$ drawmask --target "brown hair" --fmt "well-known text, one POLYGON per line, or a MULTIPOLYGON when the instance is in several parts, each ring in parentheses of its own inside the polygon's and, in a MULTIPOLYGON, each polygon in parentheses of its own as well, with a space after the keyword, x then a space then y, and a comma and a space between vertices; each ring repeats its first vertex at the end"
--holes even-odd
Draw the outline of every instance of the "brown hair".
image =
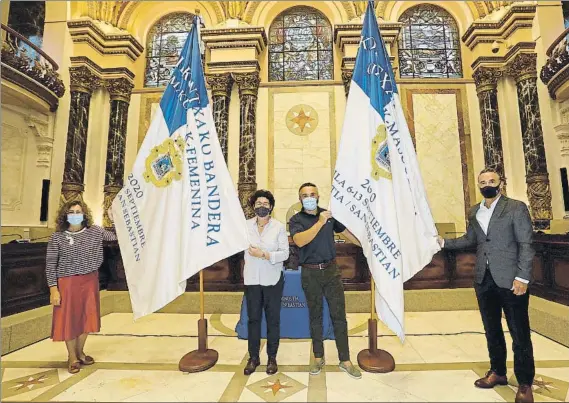
POLYGON ((498 176, 500 181, 504 182, 505 185, 506 181, 506 178, 499 171, 494 168, 490 167, 484 169, 479 173, 478 178, 483 174, 486 173, 494 173, 498 176))
POLYGON ((82 223, 83 227, 89 227, 93 225, 93 220, 91 211, 85 202, 78 200, 68 202, 61 206, 57 214, 56 221, 56 231, 61 232, 65 231, 69 228, 69 224, 67 220, 67 214, 70 208, 76 206, 80 206, 82 209, 84 215, 84 219, 82 223))

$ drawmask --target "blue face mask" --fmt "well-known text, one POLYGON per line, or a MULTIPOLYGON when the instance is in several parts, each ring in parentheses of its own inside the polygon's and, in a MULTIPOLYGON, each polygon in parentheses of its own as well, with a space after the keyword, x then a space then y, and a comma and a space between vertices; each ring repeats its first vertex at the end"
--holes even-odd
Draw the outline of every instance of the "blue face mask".
POLYGON ((67 220, 69 224, 74 225, 79 225, 83 222, 84 218, 84 215, 82 214, 68 214, 67 216, 67 220))
POLYGON ((302 204, 305 210, 312 211, 316 210, 317 209, 318 201, 316 198, 312 197, 309 197, 302 200, 302 204))

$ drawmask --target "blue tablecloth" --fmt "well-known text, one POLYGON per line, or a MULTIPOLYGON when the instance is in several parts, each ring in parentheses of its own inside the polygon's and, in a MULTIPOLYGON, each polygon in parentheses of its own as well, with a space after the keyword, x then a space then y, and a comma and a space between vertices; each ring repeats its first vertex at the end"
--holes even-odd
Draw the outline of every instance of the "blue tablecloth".
MULTIPOLYGON (((297 271, 286 270, 284 275, 285 281, 281 303, 280 334, 280 338, 303 339, 310 339, 309 315, 305 297, 301 282, 301 268, 297 271)), ((248 339, 248 329, 247 325, 248 319, 246 298, 243 296, 240 319, 235 328, 239 339, 248 339)), ((325 298, 323 300, 323 338, 331 340, 334 339, 333 327, 330 317, 328 305, 325 298)), ((266 338, 266 322, 264 312, 262 318, 261 338, 266 338)))

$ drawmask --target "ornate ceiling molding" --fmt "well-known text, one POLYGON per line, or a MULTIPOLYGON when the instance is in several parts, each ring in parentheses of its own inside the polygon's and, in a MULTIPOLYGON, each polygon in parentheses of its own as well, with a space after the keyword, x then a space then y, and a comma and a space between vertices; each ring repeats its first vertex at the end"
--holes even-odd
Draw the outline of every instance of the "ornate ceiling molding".
POLYGON ((225 19, 234 19, 243 20, 247 5, 250 1, 223 1, 219 3, 224 13, 225 19))
POLYGON ((90 59, 84 56, 76 56, 70 58, 72 66, 73 67, 87 66, 90 69, 101 79, 107 79, 124 77, 131 80, 134 80, 135 74, 127 68, 123 67, 106 68, 102 68, 90 59))
POLYGON ((253 17, 256 11, 260 4, 260 2, 258 1, 248 1, 247 4, 244 14, 243 19, 244 22, 251 24, 252 22, 253 17))
POLYGON ((96 20, 108 23, 114 27, 118 27, 119 18, 121 14, 125 8, 128 4, 128 2, 118 1, 85 1, 86 5, 86 11, 85 15, 95 20, 96 20))
POLYGON ((477 58, 471 65, 472 69, 475 70, 482 66, 489 67, 498 67, 502 68, 518 55, 518 54, 523 53, 534 53, 536 45, 535 42, 520 42, 515 45, 503 56, 482 56, 477 58))
MULTIPOLYGON (((357 11, 359 11, 356 3, 368 3, 364 1, 347 1, 345 2, 341 2, 342 5, 348 17, 348 20, 351 20, 355 18, 360 15, 362 15, 357 11)), ((365 12, 365 7, 364 9, 364 14, 365 12)))
POLYGON ((102 29, 98 27, 96 22, 88 19, 82 19, 80 20, 69 21, 67 23, 72 40, 76 44, 86 43, 96 51, 104 55, 127 55, 132 61, 136 61, 138 57, 142 54, 144 48, 140 42, 130 34, 125 32, 121 33, 105 33, 102 29))
POLYGON ((500 20, 496 21, 477 21, 473 22, 463 35, 461 39, 472 51, 479 43, 491 43, 498 39, 504 40, 513 34, 516 30, 526 28, 531 29, 533 25, 536 9, 536 5, 518 4, 514 4, 500 20))
MULTIPOLYGON (((193 12, 197 9, 201 11, 203 16, 203 9, 208 8, 214 12, 217 21, 212 21, 212 25, 216 25, 222 22, 226 19, 225 14, 220 1, 197 1, 196 7, 195 6, 192 10, 188 10, 188 12, 193 12)), ((125 4, 122 8, 117 20, 117 26, 122 29, 127 29, 129 23, 132 16, 134 12, 142 3, 142 1, 120 1, 125 4)))
MULTIPOLYGON (((126 29, 129 21, 137 7, 141 4, 142 0, 128 1, 80 1, 81 16, 89 17, 95 20, 104 22, 118 28, 126 29)), ((197 8, 206 7, 206 3, 217 19, 212 25, 216 25, 230 18, 239 19, 251 25, 254 14, 262 3, 258 1, 197 1, 197 8)), ((468 1, 468 6, 472 11, 475 19, 485 18, 497 10, 514 3, 514 1, 468 1)), ((339 1, 348 18, 347 22, 361 16, 365 11, 368 1, 339 1)), ((385 19, 385 12, 391 2, 387 1, 377 1, 376 6, 376 16, 385 19)))
POLYGON ((245 27, 243 28, 204 29, 202 32, 202 38, 208 49, 219 49, 242 48, 255 48, 259 55, 265 48, 267 44, 267 37, 264 28, 260 27, 245 27))

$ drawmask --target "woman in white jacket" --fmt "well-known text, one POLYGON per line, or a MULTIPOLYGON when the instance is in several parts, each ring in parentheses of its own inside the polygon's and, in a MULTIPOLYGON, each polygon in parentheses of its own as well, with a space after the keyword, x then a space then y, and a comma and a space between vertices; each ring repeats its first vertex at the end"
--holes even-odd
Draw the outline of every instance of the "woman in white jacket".
POLYGON ((267 324, 267 349, 268 359, 266 372, 270 375, 276 373, 278 369, 276 358, 280 337, 280 316, 281 300, 284 286, 283 263, 289 257, 289 244, 285 225, 277 220, 270 217, 276 203, 273 196, 268 190, 258 190, 251 196, 250 203, 255 212, 255 217, 247 221, 249 236, 251 244, 245 255, 244 279, 248 318, 248 348, 250 357, 244 370, 245 376, 253 373, 260 364, 259 358, 262 316, 264 310, 267 324))

